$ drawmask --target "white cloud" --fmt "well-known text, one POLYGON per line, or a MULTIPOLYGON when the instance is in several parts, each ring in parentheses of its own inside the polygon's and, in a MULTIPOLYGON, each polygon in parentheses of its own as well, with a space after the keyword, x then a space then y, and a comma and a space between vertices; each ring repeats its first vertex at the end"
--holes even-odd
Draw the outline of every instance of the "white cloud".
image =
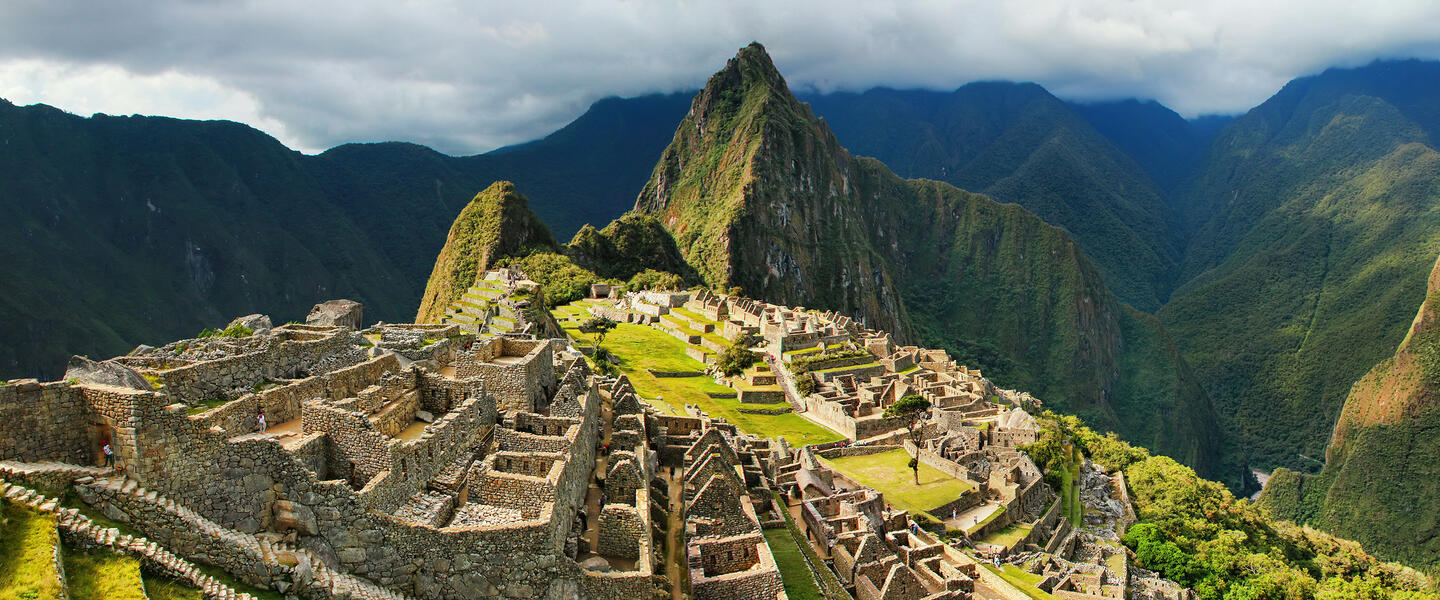
POLYGON ((1440 4, 1431 0, 1388 0, 1363 4, 1347 0, 987 0, 880 2, 857 0, 666 2, 643 0, 579 0, 571 3, 438 1, 192 2, 181 0, 97 2, 0 2, 0 95, 18 102, 43 101, 75 112, 140 113, 239 120, 257 126, 298 148, 317 149, 348 141, 409 140, 454 153, 471 153, 536 137, 563 125, 599 97, 696 88, 745 42, 761 40, 795 89, 858 90, 878 85, 948 89, 979 79, 1035 80, 1063 97, 1088 100, 1125 97, 1155 98, 1186 115, 1241 111, 1262 101, 1290 79, 1334 65, 1355 65, 1386 57, 1440 57, 1440 4))
POLYGON ((296 149, 315 152, 300 139, 290 136, 284 122, 262 115, 260 102, 251 94, 228 87, 209 77, 188 75, 173 71, 139 76, 123 68, 109 65, 61 63, 43 59, 0 60, 0 96, 16 104, 46 103, 76 114, 87 116, 96 113, 119 115, 139 114, 160 115, 186 119, 222 119, 242 122, 267 132, 296 149))

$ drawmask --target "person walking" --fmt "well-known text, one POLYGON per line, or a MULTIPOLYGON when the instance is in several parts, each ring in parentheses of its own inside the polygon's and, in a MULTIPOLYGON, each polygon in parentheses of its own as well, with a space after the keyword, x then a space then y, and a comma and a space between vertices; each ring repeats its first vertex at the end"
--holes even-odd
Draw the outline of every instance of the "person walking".
POLYGON ((102 441, 102 452, 104 456, 104 467, 114 467, 113 451, 108 440, 102 441))
POLYGON ((266 431, 267 427, 266 417, 262 410, 258 412, 257 421, 258 431, 262 433, 266 431))

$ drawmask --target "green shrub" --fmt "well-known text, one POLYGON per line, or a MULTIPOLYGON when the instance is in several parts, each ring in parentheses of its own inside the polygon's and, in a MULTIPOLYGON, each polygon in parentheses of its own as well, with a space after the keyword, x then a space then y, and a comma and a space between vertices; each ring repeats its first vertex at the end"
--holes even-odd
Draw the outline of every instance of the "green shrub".
POLYGON ((808 374, 799 374, 796 379, 796 385, 797 391, 800 395, 805 396, 812 394, 816 391, 818 385, 815 379, 808 374))
POLYGON ((195 337, 200 338, 225 337, 232 338, 242 338, 247 337, 253 334, 253 330, 238 323, 235 323, 224 329, 204 329, 195 337))
POLYGON ((635 274, 625 286, 625 291, 658 290, 675 290, 683 288, 685 283, 682 277, 672 273, 650 269, 645 270, 635 274))
POLYGON ((717 357, 717 363, 722 373, 729 377, 738 376, 760 359, 760 354, 752 351, 747 347, 739 343, 733 343, 717 357))

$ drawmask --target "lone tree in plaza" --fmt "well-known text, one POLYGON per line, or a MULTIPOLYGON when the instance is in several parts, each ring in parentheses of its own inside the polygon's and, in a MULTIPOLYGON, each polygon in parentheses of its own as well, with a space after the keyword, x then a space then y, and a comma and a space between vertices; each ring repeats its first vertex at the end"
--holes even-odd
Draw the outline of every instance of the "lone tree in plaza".
MULTIPOLYGON (((918 451, 920 426, 927 411, 932 406, 931 402, 919 395, 912 394, 903 397, 885 409, 884 416, 888 418, 901 418, 905 419, 911 441, 915 443, 918 451)), ((908 464, 914 475, 915 482, 918 486, 918 460, 912 457, 908 464)))

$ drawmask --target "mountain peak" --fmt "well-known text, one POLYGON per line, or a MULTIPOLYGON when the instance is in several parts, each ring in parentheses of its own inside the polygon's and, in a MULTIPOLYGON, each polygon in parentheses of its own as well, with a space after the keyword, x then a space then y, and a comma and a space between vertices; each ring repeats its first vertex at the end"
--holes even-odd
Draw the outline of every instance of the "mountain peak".
POLYGON ((533 249, 556 249, 557 245, 548 229, 530 209, 528 201, 510 181, 497 181, 474 197, 461 211, 452 225, 430 277, 416 319, 418 323, 438 322, 448 305, 461 297, 479 275, 500 258, 522 254, 533 249))

